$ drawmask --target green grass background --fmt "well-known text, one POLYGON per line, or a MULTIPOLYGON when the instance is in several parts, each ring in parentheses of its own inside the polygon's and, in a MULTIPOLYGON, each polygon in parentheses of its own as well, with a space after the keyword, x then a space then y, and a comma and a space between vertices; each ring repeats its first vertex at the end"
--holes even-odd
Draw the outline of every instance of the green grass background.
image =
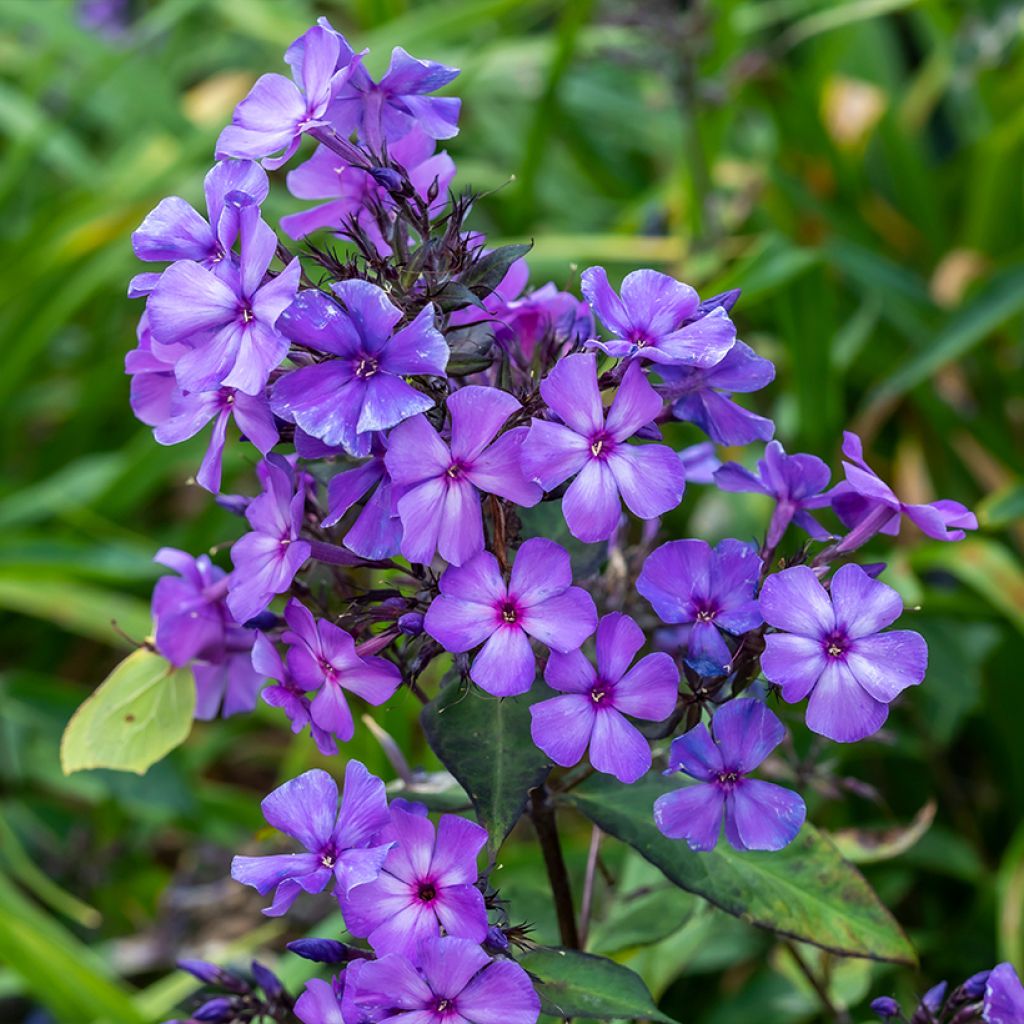
MULTIPOLYGON (((873 462, 912 501, 951 496, 978 508, 982 531, 957 547, 906 534, 891 550, 889 578, 915 607, 904 621, 927 635, 933 659, 926 685, 905 697, 882 738, 829 752, 811 794, 812 817, 825 828, 900 827, 933 798, 937 819, 916 846, 864 869, 919 948, 920 972, 852 961, 822 963, 834 1005, 866 1020, 869 997, 891 991, 908 1000, 941 977, 959 978, 1004 958, 1024 969, 1024 675, 1024 482, 1024 181, 1024 19, 1017 4, 894 0, 727 0, 684 3, 571 0, 168 0, 132 3, 130 24, 107 34, 82 27, 76 5, 65 0, 0 0, 0 665, 0 1017, 10 1021, 134 1024, 164 1019, 192 986, 172 971, 180 952, 239 960, 281 942, 281 926, 259 918, 257 900, 225 880, 229 855, 261 828, 257 800, 275 783, 317 762, 306 737, 293 741, 273 711, 194 730, 191 741, 142 779, 100 772, 62 778, 56 754, 63 722, 128 647, 109 626, 145 636, 155 548, 166 543, 198 552, 235 539, 239 525, 189 482, 206 440, 164 449, 130 415, 122 363, 141 307, 124 297, 134 263, 127 236, 158 199, 173 192, 198 201, 217 132, 257 74, 279 69, 284 46, 323 12, 382 70, 392 45, 464 68, 454 90, 465 101, 461 135, 448 146, 459 164, 457 184, 494 192, 479 204, 473 222, 501 241, 534 240, 534 282, 573 286, 581 267, 602 262, 614 274, 653 265, 711 292, 738 285, 745 291, 735 315, 743 337, 778 364, 779 378, 755 404, 775 418, 784 444, 837 461, 840 431, 849 424, 864 433, 873 462)), ((661 896, 638 918, 641 933, 666 932, 655 947, 618 954, 642 972, 667 1012, 690 1024, 829 1020, 784 950, 737 921, 661 896)), ((707 537, 752 535, 766 521, 762 504, 693 489, 678 527, 707 537)), ((544 938, 552 924, 528 835, 506 849, 506 890, 544 938)), ((414 763, 431 764, 415 725, 415 702, 399 698, 378 717, 414 763)), ((390 774, 378 744, 364 729, 349 751, 390 774)), ((568 819, 570 866, 580 871, 590 832, 568 819)), ((248 487, 249 457, 234 452, 227 478, 248 487)), ((621 880, 643 889, 650 880, 611 857, 621 880)), ((278 188, 270 214, 287 212, 287 194, 278 188)), ((280 961, 296 983, 305 965, 280 961)))

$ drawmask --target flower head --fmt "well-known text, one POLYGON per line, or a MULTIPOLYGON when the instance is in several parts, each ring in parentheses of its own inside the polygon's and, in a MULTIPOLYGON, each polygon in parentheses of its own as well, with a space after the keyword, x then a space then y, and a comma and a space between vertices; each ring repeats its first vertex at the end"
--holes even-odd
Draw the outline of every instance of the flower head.
POLYGON ((577 764, 589 745, 590 763, 599 771, 611 774, 624 783, 633 783, 651 768, 650 745, 624 715, 657 722, 667 717, 675 707, 679 674, 669 654, 651 653, 629 667, 644 642, 643 632, 631 617, 615 612, 603 616, 597 626, 596 640, 597 670, 579 649, 566 653, 552 652, 545 667, 544 680, 562 695, 531 705, 531 733, 535 744, 558 764, 567 767, 577 764))
POLYGON ((626 276, 621 286, 621 298, 612 290, 603 267, 591 267, 581 274, 581 288, 596 316, 615 335, 610 342, 590 341, 591 345, 616 358, 646 359, 662 364, 710 367, 720 362, 735 343, 736 330, 725 308, 720 306, 708 312, 703 311, 696 290, 668 276, 648 269, 635 271, 626 276))
POLYGON ((273 389, 271 403, 274 412, 330 446, 342 446, 351 456, 369 455, 374 432, 391 428, 405 419, 433 408, 434 401, 405 381, 406 375, 444 375, 449 347, 434 324, 434 309, 428 304, 412 322, 394 333, 402 314, 381 289, 363 280, 347 280, 332 286, 341 304, 317 290, 302 291, 277 321, 282 332, 297 343, 329 357, 325 361, 293 370, 279 379, 273 389))
POLYGON ((517 552, 508 583, 504 580, 494 555, 484 551, 460 567, 449 567, 439 581, 440 595, 431 603, 424 621, 424 629, 451 653, 462 653, 484 644, 471 665, 470 677, 484 690, 496 696, 510 696, 528 691, 534 679, 536 667, 530 636, 560 653, 578 648, 597 626, 597 612, 592 598, 583 589, 573 586, 569 555, 560 545, 543 538, 528 539, 517 552))
POLYGON ((493 440, 504 423, 521 405, 512 395, 495 388, 466 386, 448 397, 447 405, 451 420, 451 441, 447 445, 422 414, 405 421, 390 433, 385 462, 397 495, 397 509, 403 525, 402 552, 410 561, 429 564, 436 550, 448 562, 459 566, 485 548, 479 492, 495 494, 523 506, 534 506, 542 496, 541 488, 524 478, 520 465, 522 446, 527 433, 526 427, 510 430, 493 440))
POLYGON ((414 960, 399 954, 391 954, 374 961, 360 962, 357 976, 348 980, 344 999, 345 1021, 358 1020, 351 1011, 377 1008, 386 1010, 385 1019, 392 1024, 535 1024, 540 1014, 540 1000, 526 972, 512 960, 491 960, 476 943, 463 938, 444 937, 425 941, 418 950, 414 960))
POLYGON ((762 564, 753 546, 731 539, 723 540, 713 549, 703 540, 688 539, 664 543, 647 557, 637 582, 637 589, 651 604, 659 618, 669 624, 692 624, 689 636, 687 661, 699 674, 712 676, 727 674, 733 656, 719 631, 738 635, 755 628, 763 622, 754 593, 762 564))
POLYGON ((625 443, 661 412, 661 400, 647 381, 639 364, 630 365, 606 415, 602 407, 595 356, 589 352, 563 357, 541 384, 541 393, 548 406, 564 421, 560 423, 534 419, 523 447, 523 467, 526 474, 547 491, 574 476, 561 504, 570 533, 586 542, 608 539, 620 519, 620 498, 639 518, 652 519, 679 505, 685 486, 685 471, 677 455, 665 445, 632 445, 625 443))
POLYGON ((487 912, 482 894, 475 884, 478 876, 476 858, 488 838, 486 830, 464 818, 449 814, 442 815, 436 829, 427 817, 392 806, 390 839, 395 841, 376 880, 351 889, 341 902, 346 925, 353 935, 367 938, 378 956, 397 952, 413 958, 422 940, 437 937, 443 927, 445 933, 481 943, 487 935, 487 912))
POLYGON ((889 703, 904 689, 922 682, 927 666, 927 646, 919 633, 901 630, 879 632, 900 616, 903 604, 896 590, 870 577, 858 564, 843 565, 833 576, 827 592, 809 566, 796 566, 767 577, 760 596, 760 606, 766 622, 781 632, 768 634, 761 664, 766 677, 781 687, 783 699, 792 704, 809 696, 806 719, 809 729, 838 742, 857 741, 876 732, 887 719, 889 703))
POLYGON ((721 490, 736 492, 756 492, 768 495, 775 500, 776 506, 768 529, 766 541, 769 548, 774 548, 781 540, 790 523, 795 522, 816 540, 826 540, 830 536, 811 515, 810 510, 828 506, 832 494, 824 492, 831 475, 827 464, 815 456, 807 454, 787 455, 779 441, 772 441, 766 446, 764 456, 758 463, 756 474, 733 462, 726 463, 714 473, 714 482, 721 490))
POLYGON ((806 807, 798 794, 777 785, 746 777, 785 739, 785 729, 771 710, 754 698, 740 698, 721 706, 714 714, 710 732, 703 722, 672 742, 667 775, 680 770, 700 783, 657 798, 653 809, 658 830, 670 838, 684 838, 692 850, 708 851, 716 846, 724 816, 726 839, 738 850, 779 850, 794 839, 806 818, 806 807))
POLYGON ((998 965, 990 972, 985 985, 982 1019, 988 1024, 1020 1024, 1024 1019, 1024 987, 1012 964, 1005 962, 998 965))
POLYGON ((235 856, 230 872, 236 881, 254 887, 262 896, 275 889, 273 904, 263 912, 269 916, 283 916, 300 892, 319 893, 333 880, 339 898, 355 886, 375 879, 389 850, 389 844, 372 845, 377 832, 389 821, 384 784, 357 761, 351 759, 346 766, 344 789, 339 810, 337 784, 325 770, 312 769, 276 789, 261 802, 264 817, 271 826, 299 841, 306 853, 263 856, 235 856))

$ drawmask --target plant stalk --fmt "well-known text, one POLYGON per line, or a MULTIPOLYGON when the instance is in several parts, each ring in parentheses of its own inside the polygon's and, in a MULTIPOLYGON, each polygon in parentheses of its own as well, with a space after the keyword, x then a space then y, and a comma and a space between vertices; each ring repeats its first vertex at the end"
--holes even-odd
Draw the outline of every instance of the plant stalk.
POLYGON ((580 946, 570 884, 558 833, 554 809, 548 798, 547 787, 541 786, 530 791, 531 803, 530 813, 539 839, 553 897, 562 945, 577 950, 580 946))

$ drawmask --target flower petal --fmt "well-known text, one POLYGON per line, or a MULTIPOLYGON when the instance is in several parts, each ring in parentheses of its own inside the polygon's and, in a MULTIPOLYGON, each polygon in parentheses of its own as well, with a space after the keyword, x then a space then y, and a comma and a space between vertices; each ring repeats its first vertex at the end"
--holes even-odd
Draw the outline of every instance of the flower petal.
POLYGON ((612 775, 621 782, 631 784, 644 775, 651 768, 651 752, 648 742, 637 729, 612 707, 598 709, 591 738, 589 758, 594 768, 601 772, 612 775))
POLYGON ((535 481, 545 490, 550 490, 581 470, 590 458, 589 446, 585 437, 562 424, 534 419, 521 448, 523 473, 531 480, 535 481))
POLYGON ((782 687, 782 697, 789 703, 794 703, 806 697, 825 670, 828 659, 821 641, 793 634, 769 634, 764 637, 766 646, 761 658, 761 669, 768 680, 782 687))
POLYGON ((686 476, 684 467, 677 454, 664 444, 632 445, 625 444, 616 447, 607 462, 622 500, 633 514, 643 519, 651 519, 670 511, 678 506, 685 490, 686 476))
POLYGON ((621 515, 620 499, 616 480, 609 463, 593 458, 587 461, 582 470, 569 487, 562 501, 562 510, 570 532, 580 540, 589 543, 608 539, 616 529, 621 515))
POLYGON ((841 743, 858 741, 878 731, 888 716, 888 704, 877 701, 861 686, 848 667, 838 659, 829 659, 829 663, 811 693, 806 712, 806 725, 814 732, 841 743))
POLYGON ((761 612, 766 622, 778 629, 817 639, 823 638, 835 629, 836 624, 834 611, 828 596, 813 570, 806 566, 796 566, 768 576, 762 588, 759 601, 761 612))
POLYGON ((493 632, 477 655, 471 667, 470 676, 483 690, 495 696, 505 697, 527 692, 532 685, 536 672, 535 658, 526 633, 518 625, 500 627, 493 632))
POLYGON ((928 649, 923 637, 912 631, 897 630, 857 639, 846 652, 846 659, 850 670, 862 687, 875 699, 888 703, 907 687, 918 685, 924 679, 928 662, 928 649))
POLYGON ((604 426, 604 417, 598 385, 596 357, 591 353, 578 353, 559 360, 540 386, 541 395, 548 406, 574 431, 585 436, 595 433, 604 426))
POLYGON ((596 706, 587 693, 569 693, 531 705, 531 734, 535 745, 557 764, 564 767, 571 767, 581 760, 590 740, 596 716, 596 706))
POLYGON ((565 652, 578 648, 595 630, 597 623, 596 607, 590 594, 578 587, 571 588, 529 608, 520 616, 520 623, 525 632, 555 650, 565 652))
POLYGON ((736 782, 726 798, 725 811, 727 837, 733 846, 742 850, 776 851, 785 847, 796 837, 806 818, 806 807, 799 794, 780 786, 759 780, 741 779, 736 782))
POLYGON ((657 652, 644 657, 615 684, 612 703, 618 711, 634 717, 652 721, 661 721, 669 716, 675 706, 678 690, 679 672, 672 658, 664 652, 657 652))
POLYGON ((699 724, 672 741, 669 756, 669 771, 682 771, 694 778, 704 782, 715 780, 725 769, 721 751, 715 743, 706 725, 699 724))
POLYGON ((894 622, 901 614, 903 607, 902 600, 896 590, 872 578, 858 564, 848 563, 837 570, 829 584, 837 628, 849 638, 854 639, 876 633, 894 622))
POLYGON ((527 973, 515 961, 503 960, 492 963, 477 974, 458 997, 458 1011, 472 1024, 536 1024, 541 1006, 539 997, 527 973))
POLYGON ((724 797, 717 785, 700 783, 660 796, 654 803, 654 818, 656 826, 666 837, 674 839, 685 839, 692 850, 704 852, 710 851, 716 846, 722 825, 724 797))
POLYGON ((721 751, 723 762, 727 770, 747 774, 759 765, 785 738, 786 730, 775 714, 761 701, 751 698, 743 698, 728 702, 715 712, 712 723, 714 737, 721 751))
POLYGON ((457 815, 445 814, 439 819, 429 871, 439 886, 451 886, 475 882, 478 876, 477 856, 487 841, 487 831, 479 825, 457 815))
POLYGON ((295 838, 308 850, 316 852, 327 844, 332 834, 338 814, 338 792, 336 783, 328 773, 321 769, 312 769, 278 787, 263 799, 261 806, 265 820, 278 830, 295 838))
POLYGON ((479 603, 446 596, 442 594, 432 602, 424 618, 424 630, 451 653, 463 653, 483 643, 497 628, 493 610, 479 603))
POLYGON ((711 549, 705 541, 693 539, 666 542, 656 549, 646 559, 636 585, 637 589, 651 604, 659 618, 668 623, 681 623, 693 621, 692 599, 708 595, 711 549))

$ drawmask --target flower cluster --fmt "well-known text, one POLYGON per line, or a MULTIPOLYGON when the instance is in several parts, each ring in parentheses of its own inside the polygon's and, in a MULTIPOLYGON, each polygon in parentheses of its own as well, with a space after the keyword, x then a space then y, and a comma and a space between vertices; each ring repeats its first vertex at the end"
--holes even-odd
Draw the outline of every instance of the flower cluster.
MULTIPOLYGON (((381 706, 403 685, 427 701, 418 678, 438 658, 454 679, 501 700, 530 692, 531 740, 555 766, 571 769, 582 761, 629 786, 658 762, 693 781, 647 809, 663 834, 706 852, 724 838, 740 850, 778 850, 794 839, 807 813, 798 793, 749 776, 787 736, 767 698, 803 704, 808 729, 839 743, 861 740, 880 730, 896 697, 924 679, 928 651, 918 633, 891 627, 903 611, 898 593, 848 557, 878 534, 895 534, 904 516, 931 538, 954 542, 977 522, 956 502, 904 504, 866 463, 859 437, 846 434, 842 482, 813 454, 786 454, 770 421, 734 400, 771 383, 775 368, 736 336, 736 290, 703 301, 692 287, 651 269, 629 273, 616 293, 601 266, 581 273, 582 301, 550 283, 530 290, 523 246, 493 248, 466 224, 474 197, 449 193, 455 164, 436 144, 458 132, 459 100, 433 95, 459 72, 395 49, 387 74, 374 82, 348 41, 323 18, 284 55, 292 75, 262 76, 221 134, 206 185, 206 217, 177 196, 162 201, 132 237, 139 259, 168 266, 136 276, 130 294, 146 299, 136 348, 127 358, 133 408, 161 444, 175 444, 214 424, 196 480, 247 525, 231 548, 231 572, 174 550, 157 557, 179 575, 160 580, 153 598, 157 650, 195 673, 200 718, 248 711, 259 693, 329 755, 354 736, 353 700, 381 706), (765 494, 775 505, 762 542, 658 538, 661 522, 684 502, 688 483, 765 494), (316 149, 285 178, 293 197, 318 203, 283 218, 284 241, 262 214, 272 172, 296 157, 307 136, 316 149), (253 452, 259 491, 253 496, 220 493, 230 421, 253 452), (720 460, 714 446, 768 442, 756 469, 720 460), (680 450, 675 420, 700 428, 709 442, 680 450), (658 741, 674 735, 666 762, 658 741), (663 650, 642 653, 650 634, 663 650)), ((350 760, 339 811, 336 783, 326 771, 308 771, 265 798, 264 817, 306 852, 235 858, 233 876, 273 899, 265 913, 283 915, 300 893, 333 892, 351 934, 370 944, 334 980, 312 982, 295 1007, 302 1021, 458 1021, 531 1023, 540 1011, 533 985, 513 960, 487 954, 495 907, 475 863, 487 833, 466 818, 445 814, 435 826, 422 807, 386 801, 382 782, 350 760)))
MULTIPOLYGON (((973 975, 952 991, 946 981, 941 982, 927 991, 909 1019, 912 1024, 1018 1024, 1024 1020, 1024 987, 1012 964, 1004 962, 993 968, 973 975)), ((871 1009, 883 1021, 907 1024, 908 1019, 895 999, 888 997, 880 997, 871 1002, 871 1009)))

